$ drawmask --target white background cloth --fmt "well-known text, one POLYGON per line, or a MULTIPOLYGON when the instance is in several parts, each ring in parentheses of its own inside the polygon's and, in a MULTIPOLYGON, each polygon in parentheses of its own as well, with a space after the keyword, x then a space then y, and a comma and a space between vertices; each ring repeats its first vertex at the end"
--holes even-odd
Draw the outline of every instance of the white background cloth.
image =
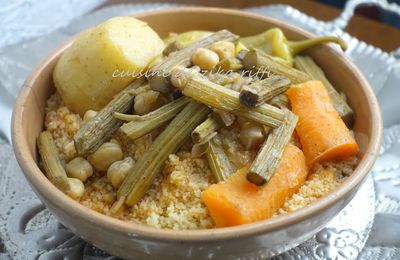
MULTIPOLYGON (((345 39, 349 45, 346 55, 359 67, 370 82, 378 96, 382 109, 385 128, 381 153, 373 171, 373 176, 376 195, 374 224, 369 238, 363 251, 356 254, 362 259, 400 259, 400 253, 400 178, 400 103, 397 99, 400 93, 400 63, 392 55, 385 53, 350 36, 343 31, 343 21, 351 17, 352 10, 348 9, 339 19, 328 24, 311 18, 288 6, 264 6, 247 10, 277 18, 304 28, 317 34, 337 34, 345 39)), ((172 7, 173 5, 163 4, 124 5, 109 7, 82 18, 77 19, 104 1, 102 0, 82 1, 78 0, 56 1, 46 0, 38 1, 30 0, 4 1, 0 2, 0 136, 9 141, 9 124, 13 102, 24 79, 35 64, 61 42, 80 30, 101 22, 112 16, 131 14, 135 12, 172 7)), ((36 209, 35 216, 27 225, 28 230, 32 230, 30 239, 43 235, 39 228, 56 223, 50 213, 46 211, 30 190, 23 191, 23 198, 16 207, 19 211, 15 214, 15 207, 10 208, 14 198, 12 194, 26 184, 11 151, 11 146, 4 141, 0 141, 0 195, 5 192, 0 198, 0 236, 2 240, 0 244, 0 258, 6 257, 23 258, 24 248, 17 248, 22 239, 21 235, 12 233, 14 223, 10 221, 12 213, 20 217, 26 213, 26 209, 36 209), (10 173, 14 174, 11 181, 10 173)), ((82 242, 63 229, 57 227, 58 236, 69 238, 66 245, 62 244, 64 251, 54 248, 50 245, 38 243, 29 248, 32 257, 45 256, 51 259, 61 252, 65 255, 74 256, 76 250, 83 247, 82 242)), ((84 246, 85 255, 103 255, 91 247, 84 246)), ((359 1, 352 0, 347 8, 354 8, 354 3, 359 1)), ((386 7, 385 2, 370 0, 386 7)), ((391 10, 398 11, 396 7, 390 6, 391 10)), ((340 253, 331 255, 341 258, 340 253)))

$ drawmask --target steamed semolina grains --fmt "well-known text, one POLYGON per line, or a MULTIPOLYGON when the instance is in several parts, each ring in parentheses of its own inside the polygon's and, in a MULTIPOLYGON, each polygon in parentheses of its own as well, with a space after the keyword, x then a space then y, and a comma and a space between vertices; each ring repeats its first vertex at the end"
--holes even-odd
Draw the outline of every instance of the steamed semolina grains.
MULTIPOLYGON (((209 168, 207 160, 203 157, 193 158, 190 152, 192 142, 187 142, 178 154, 171 154, 166 162, 162 173, 158 175, 150 188, 140 202, 132 207, 124 206, 121 212, 113 217, 126 221, 161 228, 180 230, 214 228, 215 224, 210 216, 207 208, 201 200, 201 193, 209 186, 216 182, 209 168)), ((336 189, 353 171, 357 161, 354 158, 340 162, 328 162, 321 165, 314 170, 299 191, 289 198, 275 216, 288 213, 307 206, 336 189)), ((49 99, 46 106, 45 127, 53 136, 62 161, 67 162, 76 156, 73 141, 73 137, 82 125, 82 120, 79 115, 72 113, 62 102, 58 94, 54 94, 49 99)), ((111 184, 104 173, 95 172, 85 183, 85 192, 79 203, 100 213, 108 215, 111 207, 116 200, 116 190, 111 184)), ((240 143, 238 139, 240 128, 235 124, 219 130, 219 139, 230 160, 239 168, 253 160, 257 151, 247 150, 240 143)), ((153 139, 150 134, 135 140, 131 140, 117 131, 113 136, 121 145, 125 157, 130 156, 136 159, 140 158, 150 145, 153 139)))
POLYGON ((189 152, 183 152, 170 155, 161 177, 153 185, 142 200, 131 208, 124 219, 153 226, 160 228, 179 229, 195 229, 210 228, 214 225, 206 207, 201 200, 201 192, 215 181, 209 169, 208 164, 205 158, 192 158, 189 152))

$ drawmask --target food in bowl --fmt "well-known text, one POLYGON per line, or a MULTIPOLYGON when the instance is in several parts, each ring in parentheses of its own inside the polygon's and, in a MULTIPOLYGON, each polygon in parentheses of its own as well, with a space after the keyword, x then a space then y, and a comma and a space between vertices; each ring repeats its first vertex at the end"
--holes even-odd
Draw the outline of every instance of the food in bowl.
POLYGON ((170 35, 163 43, 150 27, 130 17, 118 17, 90 30, 79 37, 61 57, 54 71, 54 78, 57 91, 47 102, 44 132, 37 138, 43 168, 50 181, 71 197, 87 207, 115 218, 160 228, 179 229, 197 229, 232 226, 250 223, 299 209, 330 193, 350 175, 357 163, 358 146, 350 130, 353 113, 343 94, 337 92, 311 57, 296 55, 301 51, 324 42, 337 42, 344 48, 344 43, 337 37, 324 37, 296 42, 288 41, 278 27, 255 36, 240 37, 226 30, 216 32, 193 31, 170 35), (111 40, 102 34, 112 35, 111 40))

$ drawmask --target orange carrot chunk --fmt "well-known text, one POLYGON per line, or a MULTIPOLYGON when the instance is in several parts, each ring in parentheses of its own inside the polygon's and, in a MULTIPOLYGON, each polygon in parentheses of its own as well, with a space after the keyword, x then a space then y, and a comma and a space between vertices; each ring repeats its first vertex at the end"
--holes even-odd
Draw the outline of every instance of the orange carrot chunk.
POLYGON ((295 146, 289 143, 285 148, 282 159, 278 168, 273 176, 267 184, 263 186, 258 186, 248 181, 246 175, 250 165, 248 165, 240 169, 225 181, 209 186, 202 194, 202 198, 209 210, 211 216, 218 227, 225 227, 250 223, 271 217, 277 210, 283 206, 284 202, 296 192, 306 179, 308 173, 305 158, 302 151, 295 146))
POLYGON ((309 81, 304 83, 292 86, 286 92, 291 103, 292 110, 299 118, 296 128, 307 162, 310 167, 315 163, 331 159, 345 159, 356 155, 358 151, 358 146, 352 135, 339 115, 330 99, 327 91, 321 81, 309 81))

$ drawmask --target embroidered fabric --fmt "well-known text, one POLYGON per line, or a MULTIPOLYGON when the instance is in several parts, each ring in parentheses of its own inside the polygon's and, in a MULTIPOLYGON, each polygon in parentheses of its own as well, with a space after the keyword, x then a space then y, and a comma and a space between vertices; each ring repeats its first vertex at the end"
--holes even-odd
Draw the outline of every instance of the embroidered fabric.
MULTIPOLYGON (((16 161, 9 143, 9 121, 11 117, 12 105, 23 81, 35 63, 63 41, 78 31, 101 22, 112 16, 132 14, 149 10, 175 7, 175 4, 145 4, 112 6, 73 20, 103 1, 98 0, 84 1, 70 0, 59 6, 61 11, 57 12, 57 18, 51 17, 46 22, 52 21, 52 29, 70 24, 49 34, 49 29, 39 18, 27 17, 17 24, 18 20, 10 18, 20 16, 33 9, 37 16, 47 1, 38 1, 26 0, 19 3, 6 5, 0 8, 0 17, 7 17, 2 22, 10 24, 0 28, 0 34, 7 36, 0 40, 0 47, 40 35, 48 34, 26 43, 0 48, 0 93, 0 140, 0 166, 0 259, 116 259, 82 240, 60 224, 56 219, 40 202, 28 185, 16 161), (26 30, 21 30, 12 39, 11 28, 18 29, 21 24, 26 25, 28 20, 29 26, 26 30)), ((305 243, 276 257, 276 259, 400 259, 400 241, 396 232, 400 227, 400 118, 398 114, 400 103, 395 101, 399 93, 398 84, 400 80, 400 62, 392 55, 351 37, 344 30, 356 6, 365 3, 375 4, 400 14, 398 6, 375 0, 350 0, 340 17, 330 22, 322 22, 308 16, 289 6, 281 5, 273 5, 246 9, 249 11, 274 17, 296 25, 317 34, 336 34, 344 38, 350 47, 346 54, 361 70, 370 82, 376 92, 381 105, 385 128, 381 152, 372 173, 362 186, 350 204, 321 231, 305 243)), ((257 252, 248 259, 257 258, 257 252)))

